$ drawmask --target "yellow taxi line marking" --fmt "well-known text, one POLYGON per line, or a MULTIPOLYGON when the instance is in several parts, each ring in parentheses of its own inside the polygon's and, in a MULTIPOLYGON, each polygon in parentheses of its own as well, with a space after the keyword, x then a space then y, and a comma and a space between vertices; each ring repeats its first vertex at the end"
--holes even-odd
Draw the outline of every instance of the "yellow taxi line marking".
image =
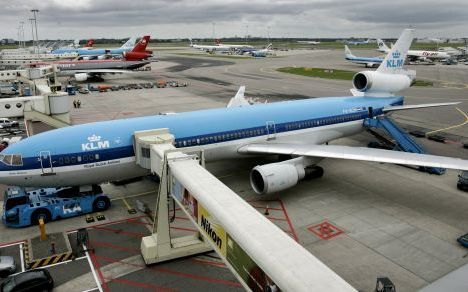
POLYGON ((140 196, 153 193, 155 193, 158 191, 147 191, 149 192, 145 192, 132 195, 127 196, 123 196, 110 199, 112 200, 110 201, 122 200, 126 198, 131 198, 140 196))
POLYGON ((468 124, 468 116, 465 112, 458 108, 454 108, 458 111, 464 116, 465 120, 465 121, 459 124, 445 128, 432 131, 426 133, 426 135, 442 131, 452 129, 463 126, 464 125, 468 124))

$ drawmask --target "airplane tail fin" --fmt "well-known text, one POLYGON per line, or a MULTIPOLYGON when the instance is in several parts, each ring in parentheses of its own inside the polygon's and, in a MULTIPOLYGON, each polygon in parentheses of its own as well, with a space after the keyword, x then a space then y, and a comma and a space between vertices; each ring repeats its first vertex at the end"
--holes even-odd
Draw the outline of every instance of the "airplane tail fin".
POLYGON ((267 47, 265 48, 268 50, 270 50, 272 47, 272 43, 269 43, 267 47))
POLYGON ((121 47, 121 49, 130 49, 134 47, 136 42, 136 37, 132 37, 128 39, 121 47))
POLYGON ((137 44, 136 44, 132 50, 132 52, 146 52, 146 48, 149 42, 150 38, 150 36, 148 35, 144 36, 143 36, 137 44))
POLYGON ((189 42, 190 42, 189 46, 192 47, 193 47, 193 43, 191 38, 189 38, 189 42))
POLYGON ((93 47, 94 43, 95 43, 94 39, 89 39, 91 40, 88 40, 85 46, 86 48, 90 48, 93 47))
POLYGON ((221 44, 221 40, 219 39, 215 39, 215 43, 216 45, 220 45, 221 44))
POLYGON ((397 73, 401 73, 404 64, 406 59, 407 54, 413 40, 414 36, 414 29, 405 29, 393 47, 388 51, 387 55, 381 64, 378 68, 377 71, 384 73, 390 73, 394 74, 397 73))
POLYGON ((239 90, 238 91, 234 97, 230 100, 227 106, 227 108, 235 107, 250 106, 250 103, 246 100, 244 96, 245 92, 245 86, 240 86, 239 90))
POLYGON ((74 48, 78 48, 79 46, 79 39, 75 39, 73 44, 74 48))
POLYGON ((345 56, 349 58, 355 57, 354 56, 351 51, 347 45, 345 45, 345 56))
POLYGON ((385 43, 382 39, 378 39, 377 41, 378 45, 378 50, 382 52, 386 52, 390 51, 390 49, 385 43))

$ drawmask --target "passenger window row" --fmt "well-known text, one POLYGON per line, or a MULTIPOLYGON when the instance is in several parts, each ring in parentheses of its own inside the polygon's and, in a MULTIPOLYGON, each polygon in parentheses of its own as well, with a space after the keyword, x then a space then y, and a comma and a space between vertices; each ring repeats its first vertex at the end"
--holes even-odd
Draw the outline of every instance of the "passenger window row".
MULTIPOLYGON (((175 142, 175 147, 185 147, 215 143, 258 136, 265 135, 267 130, 263 127, 253 129, 236 131, 224 134, 219 134, 194 138, 180 140, 175 142)), ((356 120, 364 118, 366 114, 360 113, 356 113, 330 118, 326 118, 318 120, 312 120, 295 122, 283 124, 280 126, 286 131, 309 128, 318 126, 338 123, 356 120)))
POLYGON ((89 154, 87 155, 71 156, 59 157, 58 162, 59 165, 63 165, 79 163, 83 162, 86 163, 90 162, 98 161, 100 158, 99 154, 89 154))

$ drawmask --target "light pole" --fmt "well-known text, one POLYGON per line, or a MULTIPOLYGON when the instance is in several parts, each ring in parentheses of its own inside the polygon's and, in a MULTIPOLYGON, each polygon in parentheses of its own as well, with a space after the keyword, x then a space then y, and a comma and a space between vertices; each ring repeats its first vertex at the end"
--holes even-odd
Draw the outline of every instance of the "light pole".
POLYGON ((272 27, 268 26, 267 27, 267 37, 268 41, 266 42, 270 43, 270 28, 272 27))
POLYGON ((214 22, 212 22, 212 35, 213 43, 215 43, 215 29, 216 23, 214 22))
POLYGON ((37 53, 38 51, 38 44, 39 40, 38 39, 37 22, 37 17, 36 13, 40 12, 39 11, 38 9, 32 9, 31 12, 33 12, 34 18, 35 33, 36 41, 37 53))
POLYGON ((33 47, 35 46, 35 42, 34 31, 34 25, 33 23, 34 19, 30 18, 29 20, 31 25, 32 39, 32 43, 33 47))
POLYGON ((25 42, 24 27, 24 23, 22 20, 20 23, 20 28, 21 44, 22 42, 21 46, 24 47, 25 47, 25 42))
POLYGON ((249 25, 246 25, 246 29, 245 42, 247 45, 248 31, 249 25))

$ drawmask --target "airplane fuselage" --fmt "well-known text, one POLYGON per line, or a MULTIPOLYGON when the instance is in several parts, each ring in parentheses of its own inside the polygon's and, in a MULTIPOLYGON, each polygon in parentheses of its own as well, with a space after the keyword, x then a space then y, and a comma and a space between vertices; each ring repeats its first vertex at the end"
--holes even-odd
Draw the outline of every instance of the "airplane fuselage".
POLYGON ((58 129, 32 136, 10 146, 0 153, 0 183, 21 186, 67 186, 91 184, 128 178, 149 173, 135 164, 134 144, 133 137, 135 131, 166 128, 175 136, 175 146, 179 148, 199 146, 205 150, 206 161, 234 158, 242 155, 237 152, 240 147, 254 142, 275 143, 320 144, 346 136, 355 134, 363 130, 363 119, 369 116, 369 108, 373 109, 373 115, 381 115, 383 107, 403 104, 403 97, 329 97, 255 105, 251 106, 203 110, 162 116, 161 115, 84 124, 58 129))
POLYGON ((40 62, 31 64, 31 66, 35 66, 37 67, 41 66, 56 65, 60 71, 76 71, 85 70, 108 69, 131 70, 139 68, 145 66, 151 62, 145 61, 135 61, 115 60, 111 59, 109 60, 90 60, 68 61, 46 62, 40 62))

